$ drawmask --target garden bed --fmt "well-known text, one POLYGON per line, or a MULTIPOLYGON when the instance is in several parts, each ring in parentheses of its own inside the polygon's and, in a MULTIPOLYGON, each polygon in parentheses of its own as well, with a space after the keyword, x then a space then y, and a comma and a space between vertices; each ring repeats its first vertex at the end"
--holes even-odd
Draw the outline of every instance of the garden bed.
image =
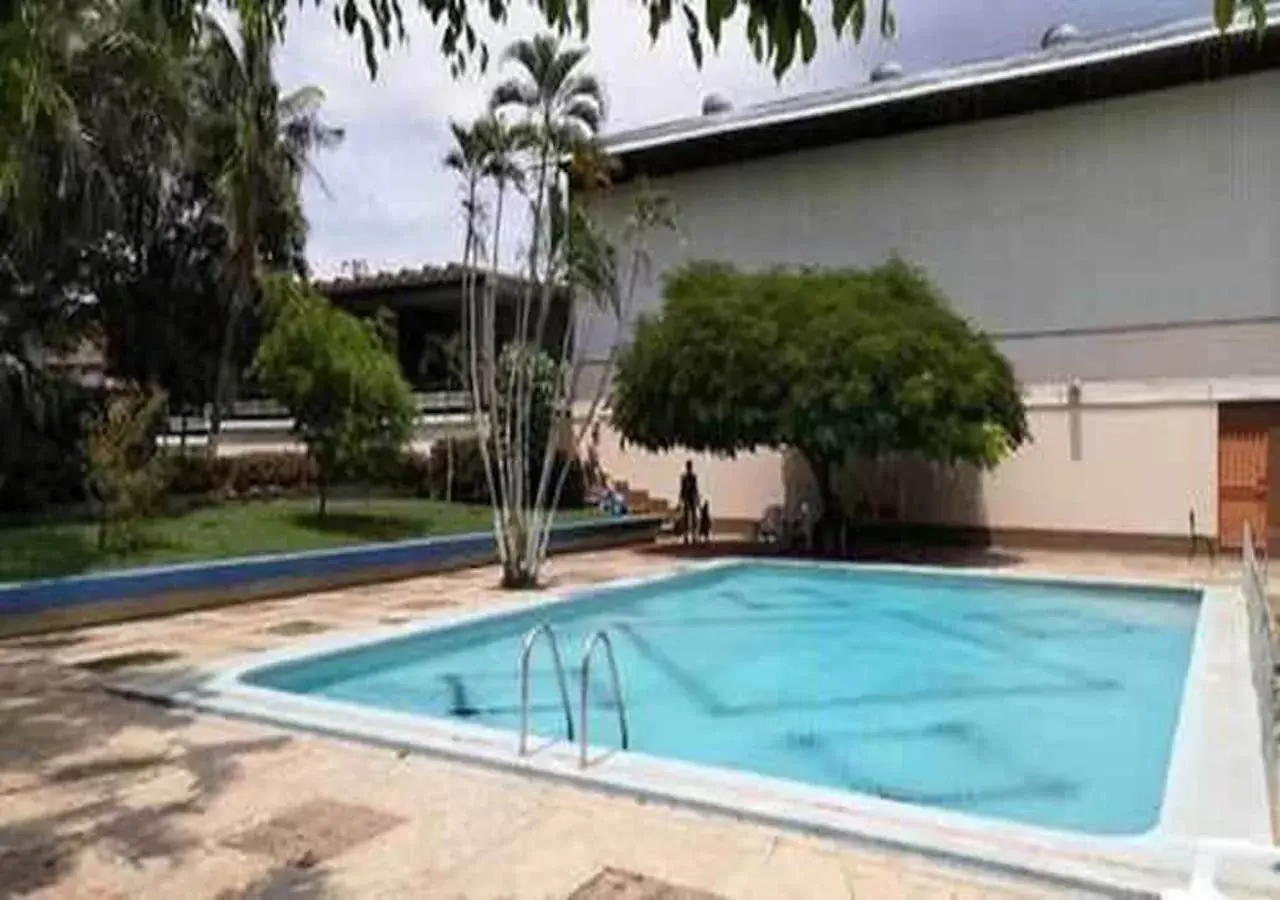
MULTIPOLYGON (((170 613, 189 609, 409 577, 421 574, 490 563, 496 559, 493 535, 474 526, 465 533, 411 538, 387 542, 361 542, 349 538, 346 545, 284 553, 267 553, 170 565, 149 566, 0 585, 0 635, 25 634, 106 621, 170 613)), ((571 552, 654 540, 662 521, 659 517, 605 518, 596 516, 555 526, 550 546, 554 552, 571 552)), ((460 531, 469 519, 461 516, 448 520, 460 531)), ((412 501, 417 507, 431 507, 426 501, 412 501)))

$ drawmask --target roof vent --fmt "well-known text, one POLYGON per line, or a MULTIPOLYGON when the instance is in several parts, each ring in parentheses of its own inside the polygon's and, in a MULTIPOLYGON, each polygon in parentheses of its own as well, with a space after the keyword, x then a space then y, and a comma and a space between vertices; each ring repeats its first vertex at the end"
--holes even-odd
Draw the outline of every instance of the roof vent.
POLYGON ((869 77, 872 83, 878 83, 895 79, 901 77, 904 73, 903 67, 895 61, 887 61, 879 64, 872 70, 869 77))
POLYGON ((1082 33, 1074 26, 1068 23, 1059 23, 1046 30, 1039 41, 1041 49, 1046 50, 1078 42, 1083 39, 1082 33))
POLYGON ((710 94, 703 99, 702 106, 702 115, 707 116, 715 115, 731 111, 733 106, 727 99, 720 95, 716 94, 710 94))

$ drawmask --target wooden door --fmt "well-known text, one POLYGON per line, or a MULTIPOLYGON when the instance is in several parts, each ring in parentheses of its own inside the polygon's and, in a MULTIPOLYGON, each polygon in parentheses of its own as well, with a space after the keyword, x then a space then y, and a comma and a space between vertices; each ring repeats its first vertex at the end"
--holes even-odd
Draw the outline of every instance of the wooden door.
POLYGON ((1219 477, 1219 542, 1222 547, 1235 549, 1241 547, 1244 522, 1248 522, 1258 544, 1264 542, 1268 533, 1268 482, 1270 425, 1277 415, 1270 406, 1250 405, 1224 405, 1219 407, 1218 473, 1219 477))

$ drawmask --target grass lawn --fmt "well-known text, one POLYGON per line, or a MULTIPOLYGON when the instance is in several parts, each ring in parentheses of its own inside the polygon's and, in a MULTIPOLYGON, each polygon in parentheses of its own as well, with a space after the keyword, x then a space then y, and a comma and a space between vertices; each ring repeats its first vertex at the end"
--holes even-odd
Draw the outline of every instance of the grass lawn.
MULTIPOLYGON (((127 553, 107 553, 97 549, 95 524, 81 521, 60 521, 0 528, 0 583, 146 565, 322 548, 430 535, 489 530, 492 526, 490 508, 417 499, 386 498, 330 500, 327 518, 319 522, 314 498, 241 502, 201 508, 179 515, 151 520, 145 525, 141 546, 127 553)), ((585 511, 565 511, 557 519, 583 518, 585 511)))

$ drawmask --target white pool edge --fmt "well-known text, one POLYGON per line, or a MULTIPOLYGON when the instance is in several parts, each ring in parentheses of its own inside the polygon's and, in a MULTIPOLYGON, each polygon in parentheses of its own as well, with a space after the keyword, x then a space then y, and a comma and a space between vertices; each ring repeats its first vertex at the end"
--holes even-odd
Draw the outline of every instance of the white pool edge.
MULTIPOLYGON (((112 682, 122 692, 241 718, 447 757, 782 827, 1052 880, 1066 886, 1149 892, 1185 883, 1193 864, 1195 841, 1207 837, 1262 844, 1273 842, 1262 737, 1250 655, 1247 610, 1240 589, 1133 580, 1009 573, 988 569, 959 571, 935 567, 797 562, 801 566, 852 567, 862 571, 893 571, 1114 587, 1142 587, 1201 592, 1200 608, 1169 765, 1164 800, 1156 829, 1137 837, 1105 837, 1058 831, 902 803, 730 770, 596 748, 590 768, 579 769, 576 747, 554 742, 525 758, 516 757, 514 733, 449 720, 396 713, 258 687, 244 682, 251 671, 394 638, 432 632, 607 594, 613 589, 756 560, 726 559, 680 566, 671 572, 586 587, 561 596, 539 594, 454 617, 363 633, 328 636, 174 679, 152 676, 112 682)), ((600 722, 595 733, 611 736, 613 723, 600 722)), ((1262 881, 1254 887, 1280 887, 1259 871, 1262 881)))

